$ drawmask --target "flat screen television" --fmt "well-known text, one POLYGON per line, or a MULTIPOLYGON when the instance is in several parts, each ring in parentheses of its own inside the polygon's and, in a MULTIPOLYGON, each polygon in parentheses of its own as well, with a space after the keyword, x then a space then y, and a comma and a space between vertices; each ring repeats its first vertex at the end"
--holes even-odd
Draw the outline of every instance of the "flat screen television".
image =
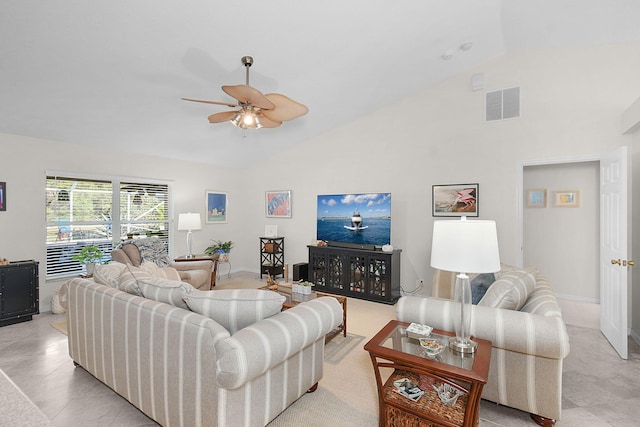
POLYGON ((349 194, 317 195, 317 239, 326 241, 331 245, 338 246, 342 243, 354 245, 372 245, 378 247, 391 243, 391 193, 364 193, 360 194, 349 194))

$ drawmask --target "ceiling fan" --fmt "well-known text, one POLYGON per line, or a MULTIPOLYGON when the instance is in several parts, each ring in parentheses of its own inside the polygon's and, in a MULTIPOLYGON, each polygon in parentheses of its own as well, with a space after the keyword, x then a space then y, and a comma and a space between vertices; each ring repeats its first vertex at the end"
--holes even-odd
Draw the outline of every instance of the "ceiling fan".
POLYGON ((209 123, 218 123, 229 121, 236 126, 243 129, 252 128, 273 128, 281 125, 283 121, 289 121, 308 113, 308 108, 284 95, 274 93, 265 95, 249 85, 249 69, 253 63, 253 57, 244 55, 241 60, 246 69, 246 85, 222 86, 223 91, 237 100, 237 104, 224 102, 182 98, 182 100, 234 107, 241 107, 237 110, 227 111, 213 114, 208 117, 209 123))

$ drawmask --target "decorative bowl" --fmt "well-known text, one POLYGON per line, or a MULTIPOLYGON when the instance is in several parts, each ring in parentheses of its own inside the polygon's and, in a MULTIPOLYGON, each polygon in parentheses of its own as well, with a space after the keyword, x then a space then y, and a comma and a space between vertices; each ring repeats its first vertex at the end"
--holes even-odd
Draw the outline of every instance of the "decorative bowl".
POLYGON ((443 383, 438 386, 433 385, 434 390, 437 392, 440 399, 442 403, 446 406, 454 406, 459 396, 463 394, 462 392, 449 384, 443 383))
POLYGON ((444 349, 444 345, 441 340, 438 339, 425 337, 419 339, 420 345, 424 350, 425 353, 429 356, 435 356, 441 353, 444 349))

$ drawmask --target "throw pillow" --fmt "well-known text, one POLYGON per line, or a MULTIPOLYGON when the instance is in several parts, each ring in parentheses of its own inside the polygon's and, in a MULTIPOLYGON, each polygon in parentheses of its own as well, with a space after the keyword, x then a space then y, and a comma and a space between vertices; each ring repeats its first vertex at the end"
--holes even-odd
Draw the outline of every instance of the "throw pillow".
POLYGON ((472 304, 477 305, 479 301, 483 298, 491 284, 495 281, 495 277, 493 273, 484 273, 476 275, 471 281, 470 284, 471 284, 472 304))
POLYGON ((173 280, 180 281, 181 277, 179 273, 176 268, 170 267, 160 267, 156 264, 150 261, 143 261, 140 267, 146 271, 150 272, 154 277, 164 278, 168 280, 173 280))
POLYGON ((233 334, 239 330, 265 318, 272 316, 281 311, 282 305, 286 298, 276 292, 264 290, 250 289, 231 289, 227 290, 219 290, 203 291, 195 290, 184 296, 184 300, 191 310, 214 320, 233 334))
POLYGON ((120 282, 120 276, 122 272, 126 268, 126 264, 121 263, 117 262, 110 262, 109 264, 101 265, 96 265, 93 276, 95 282, 101 284, 109 286, 118 289, 120 282))
POLYGON ((515 310, 520 310, 524 305, 529 295, 535 287, 535 276, 528 271, 515 270, 502 274, 489 288, 483 298, 479 301, 478 305, 496 308, 501 308, 515 310))
POLYGON ((190 284, 179 281, 169 280, 162 278, 155 277, 153 278, 142 279, 138 280, 138 285, 143 297, 175 306, 185 309, 188 309, 183 297, 195 289, 190 284))
POLYGON ((136 267, 127 264, 120 275, 119 280, 119 289, 128 293, 140 296, 143 296, 139 285, 140 280, 146 280, 154 278, 159 278, 180 281, 180 277, 176 269, 170 267, 160 268, 151 263, 146 263, 142 266, 136 267))

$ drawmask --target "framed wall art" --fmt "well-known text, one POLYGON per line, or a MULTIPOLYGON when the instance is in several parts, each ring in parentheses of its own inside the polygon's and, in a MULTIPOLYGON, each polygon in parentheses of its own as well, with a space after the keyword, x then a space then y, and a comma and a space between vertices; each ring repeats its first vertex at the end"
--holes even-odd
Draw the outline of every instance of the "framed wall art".
POLYGON ((0 211, 6 211, 6 182, 0 182, 0 211))
POLYGON ((580 207, 580 194, 579 190, 563 190, 559 191, 554 191, 554 207, 571 208, 575 208, 580 207))
POLYGON ((432 185, 432 215, 435 217, 460 217, 464 216, 473 217, 478 217, 478 203, 479 183, 471 184, 432 185))
POLYGON ((547 208, 547 189, 531 189, 527 191, 527 197, 526 204, 527 208, 547 208))
POLYGON ((267 191, 265 197, 266 217, 276 217, 291 218, 291 191, 267 191))
POLYGON ((206 212, 205 219, 205 223, 213 223, 218 224, 223 223, 227 223, 228 205, 228 200, 227 193, 206 190, 205 201, 205 206, 206 212))
POLYGON ((6 211, 6 182, 0 182, 0 211, 6 211))

